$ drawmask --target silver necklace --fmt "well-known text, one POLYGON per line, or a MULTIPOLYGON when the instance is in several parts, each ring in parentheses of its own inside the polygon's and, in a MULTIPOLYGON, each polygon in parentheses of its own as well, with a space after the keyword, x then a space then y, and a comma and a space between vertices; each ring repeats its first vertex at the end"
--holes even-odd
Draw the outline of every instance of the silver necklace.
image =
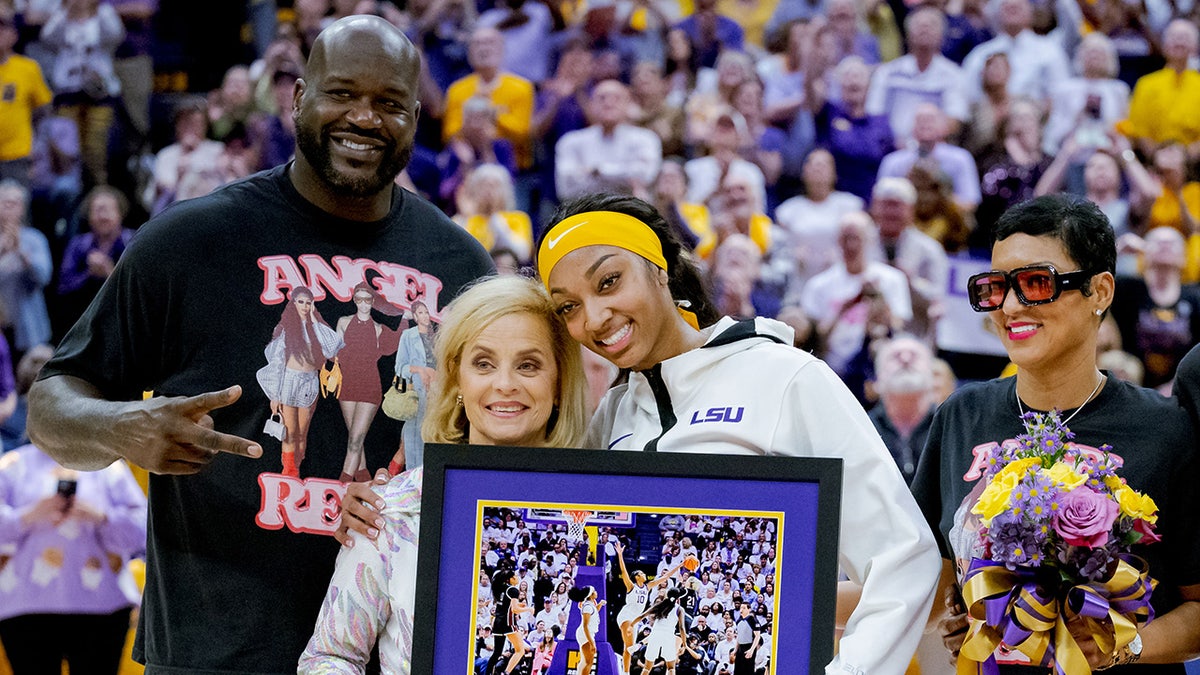
MULTIPOLYGON (((1072 414, 1065 419, 1061 421, 1061 425, 1065 427, 1069 421, 1079 413, 1090 401, 1094 399, 1106 379, 1103 374, 1098 372, 1099 378, 1095 387, 1091 393, 1083 403, 1078 406, 1072 414)), ((1014 386, 1014 393, 1020 414, 1023 417, 1026 413, 1019 395, 1014 386)))

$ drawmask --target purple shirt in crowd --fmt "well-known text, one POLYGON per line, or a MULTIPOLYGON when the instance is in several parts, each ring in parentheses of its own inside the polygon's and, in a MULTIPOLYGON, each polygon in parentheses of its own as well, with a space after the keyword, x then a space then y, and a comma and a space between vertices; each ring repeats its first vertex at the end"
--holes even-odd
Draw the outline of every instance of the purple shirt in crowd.
MULTIPOLYGON (((90 277, 87 262, 88 253, 98 249, 95 237, 90 231, 76 236, 70 240, 64 253, 60 274, 58 292, 62 294, 74 292, 84 287, 90 277)), ((109 255, 115 263, 127 247, 134 234, 131 229, 122 229, 121 235, 114 243, 109 255)), ((104 281, 100 278, 98 282, 104 281)))
POLYGON ((883 115, 868 115, 860 117, 852 117, 839 105, 827 102, 814 118, 818 146, 826 147, 834 158, 837 176, 836 190, 853 194, 868 202, 883 158, 894 149, 893 134, 887 117, 883 115))
POLYGON ((145 549, 147 500, 128 467, 119 461, 100 471, 71 473, 77 484, 75 499, 108 516, 102 526, 73 517, 56 525, 45 523, 25 525, 21 518, 43 499, 54 495, 64 471, 55 461, 30 444, 0 456, 0 562, 0 579, 0 620, 35 613, 107 614, 139 604, 138 592, 125 562, 145 549))

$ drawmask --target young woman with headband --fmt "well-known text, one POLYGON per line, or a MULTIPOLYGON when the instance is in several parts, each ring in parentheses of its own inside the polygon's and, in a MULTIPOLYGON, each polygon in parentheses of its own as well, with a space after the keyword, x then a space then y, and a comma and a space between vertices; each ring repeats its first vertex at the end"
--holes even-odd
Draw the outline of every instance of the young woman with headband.
POLYGON ((824 363, 792 346, 793 331, 780 322, 761 318, 743 321, 717 317, 705 295, 697 272, 655 208, 632 197, 596 195, 565 203, 540 243, 537 267, 570 334, 582 345, 631 373, 628 382, 609 390, 590 425, 584 445, 610 449, 728 454, 838 457, 845 461, 839 558, 843 571, 864 588, 828 672, 903 673, 924 628, 936 587, 939 564, 933 538, 879 436, 853 396, 824 363))

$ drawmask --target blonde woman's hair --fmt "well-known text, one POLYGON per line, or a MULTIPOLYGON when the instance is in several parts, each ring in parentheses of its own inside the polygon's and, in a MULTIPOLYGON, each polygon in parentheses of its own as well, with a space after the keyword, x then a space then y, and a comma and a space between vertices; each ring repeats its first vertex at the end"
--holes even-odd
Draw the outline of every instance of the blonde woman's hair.
POLYGON ((514 314, 529 314, 545 322, 552 341, 551 350, 555 359, 558 373, 556 413, 551 415, 546 440, 547 447, 577 447, 586 428, 585 409, 586 384, 579 346, 570 336, 561 320, 556 316, 553 303, 540 283, 532 279, 512 275, 489 277, 477 282, 464 291, 448 306, 433 347, 437 366, 437 377, 430 393, 421 433, 426 442, 465 444, 469 435, 469 424, 463 408, 457 400, 461 392, 458 375, 465 346, 497 319, 514 314))

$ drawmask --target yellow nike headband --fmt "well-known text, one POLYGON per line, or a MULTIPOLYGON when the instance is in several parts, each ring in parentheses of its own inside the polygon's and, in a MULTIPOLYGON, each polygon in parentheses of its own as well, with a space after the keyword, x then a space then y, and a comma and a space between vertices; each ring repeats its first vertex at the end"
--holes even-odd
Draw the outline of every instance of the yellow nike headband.
POLYGON ((659 239, 652 229, 639 219, 623 213, 608 211, 592 211, 578 214, 562 220, 547 233, 539 249, 537 263, 539 273, 545 285, 549 288, 549 278, 552 271, 561 259, 570 253, 583 247, 594 245, 610 245, 630 251, 646 259, 665 271, 669 269, 659 239))

